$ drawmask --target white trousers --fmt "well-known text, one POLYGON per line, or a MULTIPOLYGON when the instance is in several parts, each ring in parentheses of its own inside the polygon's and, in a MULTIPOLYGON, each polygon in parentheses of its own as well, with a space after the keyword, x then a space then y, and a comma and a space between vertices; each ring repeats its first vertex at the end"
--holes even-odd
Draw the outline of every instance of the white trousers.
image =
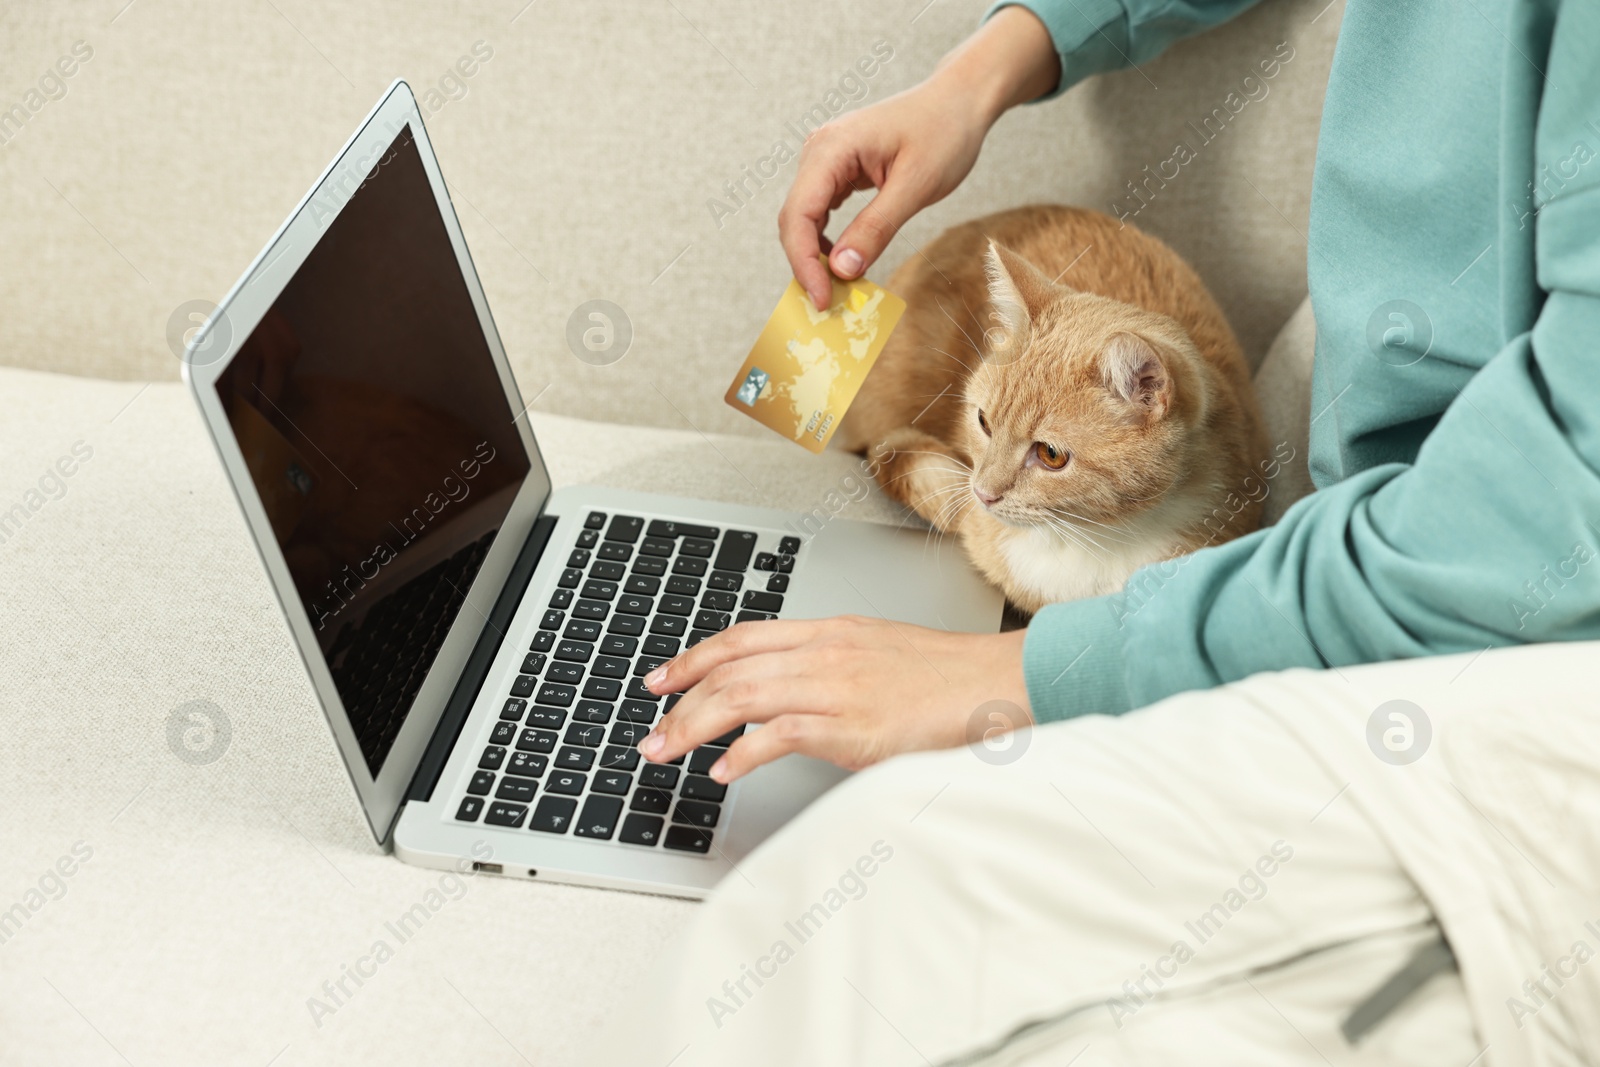
MULTIPOLYGON (((1287 723, 1298 712, 1232 688, 1178 698, 1119 718, 1091 717, 1016 734, 1011 750, 961 749, 899 758, 842 783, 751 856, 719 888, 656 967, 644 997, 622 1007, 597 1060, 630 1067, 728 1065, 1159 1064, 1343 1064, 1469 1067, 1483 1051, 1456 971, 1437 975, 1354 1048, 1340 1035, 1339 1022, 1438 933, 1430 908, 1338 774, 1287 723)), ((1344 715, 1359 736, 1368 709, 1310 705, 1302 713, 1344 715)))

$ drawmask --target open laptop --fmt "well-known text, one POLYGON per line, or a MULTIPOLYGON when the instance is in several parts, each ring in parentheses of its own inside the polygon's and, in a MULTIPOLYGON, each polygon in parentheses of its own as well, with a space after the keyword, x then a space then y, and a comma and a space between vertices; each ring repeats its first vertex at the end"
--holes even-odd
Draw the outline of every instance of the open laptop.
POLYGON ((695 897, 704 895, 746 854, 843 775, 824 763, 792 755, 724 788, 705 774, 731 734, 671 765, 644 762, 634 746, 671 705, 643 689, 642 675, 664 659, 740 620, 862 613, 971 633, 998 629, 1003 600, 952 552, 928 552, 924 533, 835 519, 809 537, 799 514, 589 486, 553 490, 411 90, 397 81, 187 347, 183 366, 375 836, 408 863, 695 897))

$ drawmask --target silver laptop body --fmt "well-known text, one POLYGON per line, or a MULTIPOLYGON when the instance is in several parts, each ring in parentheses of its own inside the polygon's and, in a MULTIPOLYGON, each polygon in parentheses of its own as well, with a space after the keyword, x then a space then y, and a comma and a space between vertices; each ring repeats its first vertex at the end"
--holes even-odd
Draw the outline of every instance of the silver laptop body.
POLYGON ((744 617, 814 618, 853 612, 970 633, 997 629, 1003 600, 950 551, 928 551, 924 533, 835 519, 814 530, 800 514, 581 485, 553 491, 411 90, 398 80, 185 349, 184 369, 376 839, 412 864, 694 897, 703 896, 752 849, 844 774, 827 764, 791 755, 723 789, 704 776, 714 745, 674 766, 649 766, 632 747, 669 704, 643 691, 638 677, 659 659, 744 617))

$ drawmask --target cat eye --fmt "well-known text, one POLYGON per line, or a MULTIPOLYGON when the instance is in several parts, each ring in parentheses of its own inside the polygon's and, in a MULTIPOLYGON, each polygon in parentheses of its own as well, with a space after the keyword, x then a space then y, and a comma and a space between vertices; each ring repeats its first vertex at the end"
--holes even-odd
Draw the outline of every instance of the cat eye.
POLYGON ((1070 453, 1064 450, 1059 450, 1053 446, 1043 442, 1036 442, 1034 446, 1034 453, 1039 462, 1048 469, 1054 471, 1060 470, 1066 466, 1070 458, 1070 453))
POLYGON ((987 436, 992 436, 992 431, 982 410, 978 410, 977 419, 980 427, 987 436))

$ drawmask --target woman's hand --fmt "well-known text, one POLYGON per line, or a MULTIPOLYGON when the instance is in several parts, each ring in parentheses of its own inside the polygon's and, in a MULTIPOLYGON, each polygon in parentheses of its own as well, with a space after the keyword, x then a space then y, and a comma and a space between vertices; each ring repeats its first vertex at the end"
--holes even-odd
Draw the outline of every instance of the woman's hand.
POLYGON ((880 190, 832 245, 828 265, 839 278, 857 278, 873 264, 902 225, 917 212, 951 193, 972 169, 988 129, 1007 108, 1050 91, 1059 76, 1059 62, 1047 30, 1034 14, 1012 5, 995 13, 975 34, 943 60, 931 77, 909 90, 823 125, 805 141, 793 185, 779 214, 780 239, 795 275, 818 308, 831 301, 831 282, 818 257, 830 247, 824 234, 830 213, 854 192, 873 187, 880 190))
POLYGON ((977 740, 995 723, 977 710, 996 699, 1016 705, 1021 726, 1028 722, 1028 698, 1022 670, 1023 631, 994 635, 952 633, 877 619, 848 616, 816 621, 774 620, 739 624, 691 648, 647 676, 645 685, 656 694, 688 691, 639 746, 647 760, 666 763, 746 722, 765 725, 738 738, 710 770, 711 777, 725 783, 787 753, 798 752, 856 770, 902 752, 949 747, 977 740))

